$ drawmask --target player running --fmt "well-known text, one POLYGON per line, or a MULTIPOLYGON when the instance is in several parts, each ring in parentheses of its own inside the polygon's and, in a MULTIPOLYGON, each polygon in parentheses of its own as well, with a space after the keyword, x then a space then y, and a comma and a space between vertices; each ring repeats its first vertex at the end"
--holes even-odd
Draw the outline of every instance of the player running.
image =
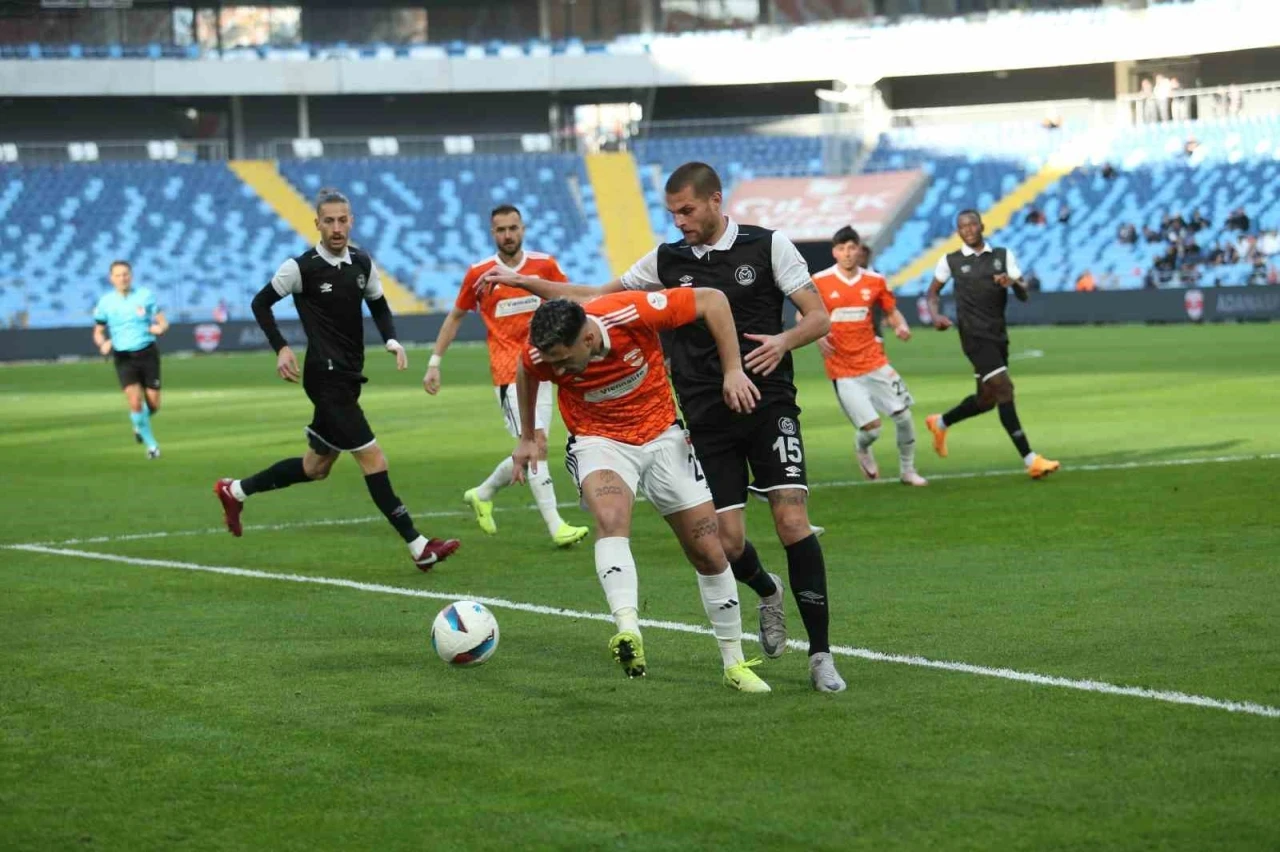
MULTIPOLYGON (((484 272, 500 267, 554 281, 567 281, 554 257, 523 249, 524 225, 520 211, 512 205, 500 205, 491 211, 491 232, 497 249, 494 256, 471 266, 463 280, 454 305, 440 328, 422 385, 428 394, 437 395, 441 386, 440 363, 467 311, 477 311, 485 322, 492 380, 505 425, 512 438, 520 438, 515 386, 517 362, 528 341, 529 319, 542 300, 524 290, 507 286, 483 288, 476 286, 484 272)), ((589 528, 568 525, 559 514, 553 482, 547 465, 540 465, 541 474, 529 478, 530 489, 553 542, 559 547, 569 547, 589 535, 589 528)), ((496 534, 497 528, 492 512, 495 493, 513 482, 512 458, 506 455, 483 483, 464 492, 463 500, 472 507, 480 528, 487 534, 496 534)), ((536 433, 541 462, 547 461, 547 436, 552 416, 552 384, 544 383, 537 388, 536 433)))
POLYGON ((362 303, 368 303, 369 312, 399 370, 407 369, 407 355, 395 336, 394 320, 382 290, 378 269, 365 251, 349 245, 348 236, 354 219, 347 198, 335 190, 321 190, 316 203, 316 223, 321 239, 313 249, 286 261, 251 303, 254 315, 277 356, 277 373, 283 380, 301 383, 315 410, 307 431, 309 446, 304 456, 284 459, 246 479, 218 479, 213 490, 223 506, 226 526, 235 537, 242 535, 241 513, 245 499, 254 494, 326 478, 341 452, 350 452, 360 466, 371 498, 406 543, 415 565, 425 572, 459 549, 458 540, 427 539, 418 532, 408 511, 392 489, 385 458, 359 404, 365 355, 362 303), (292 294, 308 342, 302 372, 272 313, 273 304, 292 294))
POLYGON ((109 268, 109 279, 114 290, 100 297, 93 311, 93 342, 103 356, 112 355, 120 386, 125 395, 136 441, 145 445, 147 458, 152 460, 160 458, 160 450, 151 428, 150 418, 159 411, 161 396, 161 377, 160 354, 155 340, 169 329, 169 324, 150 289, 133 286, 131 264, 124 260, 115 260, 109 268))
POLYGON ((840 406, 856 429, 855 454, 863 473, 869 480, 879 479, 879 469, 871 449, 882 428, 881 414, 894 421, 899 453, 899 478, 905 485, 924 486, 928 482, 914 470, 915 432, 910 409, 913 399, 901 377, 889 363, 875 327, 874 306, 880 307, 899 340, 908 341, 912 335, 884 278, 861 265, 865 256, 858 233, 848 225, 834 233, 832 253, 836 263, 813 278, 831 318, 831 331, 818 341, 827 375, 832 381, 840 406))
POLYGON ((753 412, 734 412, 720 396, 725 374, 707 325, 698 321, 672 330, 666 340, 673 381, 696 453, 705 471, 718 515, 720 539, 737 579, 760 595, 760 638, 765 655, 778 658, 787 648, 781 578, 764 570, 756 550, 746 536, 744 509, 749 491, 767 495, 776 532, 786 552, 792 593, 809 637, 810 681, 818 692, 840 692, 846 688, 830 654, 827 588, 823 551, 808 516, 805 459, 790 351, 819 339, 829 331, 829 317, 799 251, 781 232, 739 224, 722 214, 722 187, 716 171, 704 163, 692 162, 676 168, 665 184, 665 202, 684 239, 652 250, 615 281, 594 288, 560 284, 495 269, 485 275, 490 282, 519 285, 544 298, 608 294, 630 289, 670 294, 689 287, 716 288, 728 298, 746 368, 751 371, 763 397, 753 412), (804 317, 793 327, 783 330, 783 305, 789 298, 804 317))
POLYGON ((724 295, 711 289, 694 288, 665 292, 612 294, 584 304, 560 298, 541 304, 530 321, 530 346, 522 357, 517 375, 521 431, 514 457, 516 479, 537 474, 539 466, 535 400, 539 382, 557 383, 560 412, 570 433, 566 463, 596 524, 595 567, 618 630, 609 643, 610 651, 629 678, 646 674, 646 661, 638 617, 638 578, 629 540, 634 501, 640 489, 671 526, 697 573, 702 601, 721 650, 725 686, 745 692, 770 692, 770 687, 751 670, 759 660, 745 661, 741 645, 741 613, 734 576, 717 536, 717 516, 695 452, 679 423, 668 383, 659 332, 702 320, 724 367, 719 394, 729 410, 750 412, 760 395, 743 370, 732 315, 724 295))
POLYGON ((945 331, 953 325, 941 311, 939 295, 949 281, 955 279, 956 311, 962 349, 974 368, 977 391, 943 414, 932 414, 925 418, 938 456, 947 457, 946 433, 948 429, 961 421, 998 407, 1001 422, 1022 457, 1028 473, 1035 480, 1059 470, 1061 464, 1033 452, 1020 424, 1014 401, 1014 387, 1008 372, 1008 339, 1005 313, 1009 289, 1021 301, 1027 301, 1028 293, 1021 280, 1021 272, 1011 249, 993 247, 985 241, 980 213, 970 209, 957 214, 957 231, 963 243, 961 249, 940 258, 926 296, 935 329, 945 331))

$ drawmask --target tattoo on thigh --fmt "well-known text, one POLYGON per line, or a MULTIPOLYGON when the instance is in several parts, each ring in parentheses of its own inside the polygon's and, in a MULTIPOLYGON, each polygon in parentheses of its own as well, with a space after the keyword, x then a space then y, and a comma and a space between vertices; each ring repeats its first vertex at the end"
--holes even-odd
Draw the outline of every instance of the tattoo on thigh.
POLYGON ((807 493, 804 489, 791 488, 787 488, 768 492, 768 498, 771 506, 804 506, 807 502, 807 493))
POLYGON ((626 492, 623 487, 618 485, 601 485, 593 489, 593 496, 598 498, 615 495, 622 495, 626 492))
POLYGON ((692 539, 697 540, 709 536, 718 536, 718 522, 716 516, 710 516, 701 519, 696 522, 692 530, 692 539))

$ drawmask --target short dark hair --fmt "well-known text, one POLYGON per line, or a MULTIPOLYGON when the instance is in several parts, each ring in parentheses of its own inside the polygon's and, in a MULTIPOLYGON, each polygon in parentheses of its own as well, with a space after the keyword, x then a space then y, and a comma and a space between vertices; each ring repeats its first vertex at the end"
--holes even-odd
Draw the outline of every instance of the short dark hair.
POLYGON ((318 216, 322 205, 333 203, 338 203, 350 205, 349 199, 341 192, 335 188, 330 187, 326 187, 319 190, 315 198, 315 209, 318 216))
POLYGON ((973 215, 978 221, 982 225, 982 216, 978 210, 971 208, 967 208, 959 211, 956 216, 956 222, 959 223, 960 218, 967 215, 973 215))
POLYGON ((132 267, 129 261, 122 259, 117 259, 112 261, 109 267, 109 272, 113 271, 117 266, 122 266, 132 271, 132 267))
POLYGON ((500 204, 492 209, 490 217, 492 219, 499 215, 515 214, 519 218, 523 219, 521 212, 516 206, 509 204, 500 204))
POLYGON ((848 242, 852 242, 861 247, 862 243, 860 236, 856 230, 851 226, 846 225, 837 230, 833 236, 832 241, 833 246, 837 246, 848 242))
POLYGON ((586 322, 586 314, 581 304, 562 298, 544 301, 536 310, 530 322, 529 330, 530 340, 534 347, 544 352, 559 344, 567 346, 572 345, 577 339, 586 322))
POLYGON ((677 193, 687 187, 692 187, 696 198, 705 199, 718 192, 722 192, 722 185, 719 177, 715 170, 709 164, 694 161, 686 163, 675 169, 668 178, 665 185, 665 193, 670 194, 677 193))

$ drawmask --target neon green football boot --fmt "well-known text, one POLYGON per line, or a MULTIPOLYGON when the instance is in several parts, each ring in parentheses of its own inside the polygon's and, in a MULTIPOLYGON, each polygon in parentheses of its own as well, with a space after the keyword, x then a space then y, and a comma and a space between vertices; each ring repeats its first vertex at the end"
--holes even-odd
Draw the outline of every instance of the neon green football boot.
POLYGON ((770 693, 772 688, 751 669, 760 665, 762 661, 757 658, 740 662, 732 666, 725 668, 723 680, 725 685, 736 690, 749 693, 770 693))
POLYGON ((644 677, 646 673, 646 662, 644 653, 642 637, 637 633, 630 631, 622 631, 613 636, 609 643, 609 648, 614 660, 618 662, 628 678, 635 678, 644 677))
POLYGON ((464 502, 471 506, 475 514, 475 518, 482 531, 489 535, 494 535, 497 530, 496 523, 493 518, 493 502, 482 500, 478 497, 477 490, 473 488, 466 491, 463 496, 464 502))
POLYGON ((573 526, 561 521, 560 526, 552 537, 554 543, 557 547, 564 548, 570 547, 586 538, 590 533, 590 528, 573 526))

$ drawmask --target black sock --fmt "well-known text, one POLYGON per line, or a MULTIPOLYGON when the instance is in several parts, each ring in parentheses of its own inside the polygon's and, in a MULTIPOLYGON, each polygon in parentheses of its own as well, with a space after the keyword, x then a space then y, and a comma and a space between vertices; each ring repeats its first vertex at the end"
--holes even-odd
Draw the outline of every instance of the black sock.
POLYGON ((816 535, 811 535, 786 547, 791 588, 809 639, 809 653, 829 652, 829 616, 827 602, 827 589, 824 556, 816 535))
POLYGON ((742 554, 738 559, 731 562, 731 567, 736 580, 747 585, 761 597, 767 597, 777 592, 777 587, 772 578, 764 569, 752 543, 748 540, 745 544, 742 554))
POLYGON ((1031 451, 1029 443, 1021 427, 1013 400, 998 405, 999 416, 1003 426, 1009 435, 1019 453, 1024 459, 1031 451))
POLYGON ((964 420, 984 413, 987 409, 982 408, 975 395, 969 395, 956 406, 943 414, 943 422, 948 427, 964 420))
POLYGON ((372 499, 407 544, 413 542, 419 535, 407 509, 393 491, 387 470, 382 472, 366 475, 365 481, 372 499))
POLYGON ((305 472, 302 457, 296 457, 279 461, 267 468, 251 476, 240 481, 240 486, 246 496, 256 493, 273 490, 311 481, 305 472))

